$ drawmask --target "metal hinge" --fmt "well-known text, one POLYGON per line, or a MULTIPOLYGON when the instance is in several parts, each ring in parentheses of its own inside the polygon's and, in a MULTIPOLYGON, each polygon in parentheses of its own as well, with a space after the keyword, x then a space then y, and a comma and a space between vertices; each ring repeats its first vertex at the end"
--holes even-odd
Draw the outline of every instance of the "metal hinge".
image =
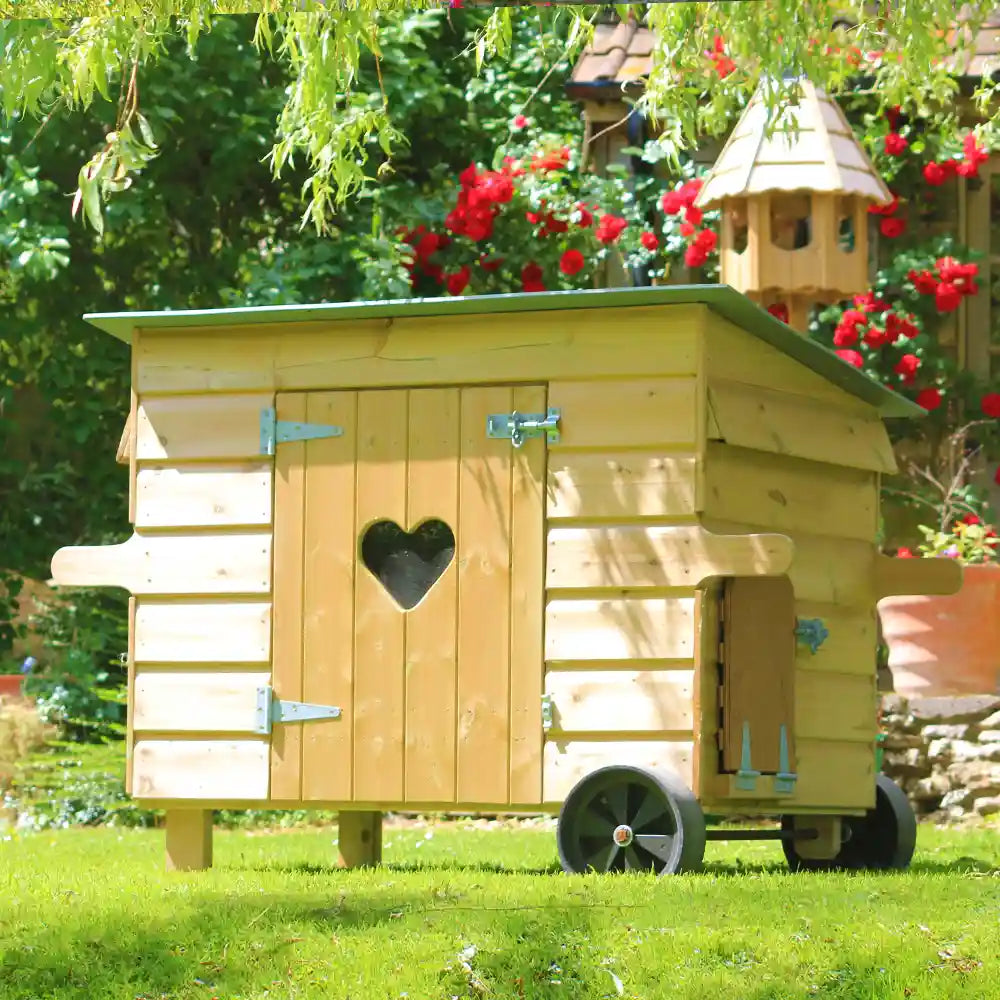
POLYGON ((742 734, 741 763, 740 768, 736 773, 736 787, 741 790, 753 791, 756 786, 756 780, 760 776, 760 772, 752 768, 751 759, 751 750, 750 727, 749 722, 745 720, 743 724, 742 734))
POLYGON ((552 443, 561 440, 558 425, 561 415, 561 409, 549 407, 546 414, 521 414, 514 410, 511 414, 492 414, 487 417, 487 437, 495 439, 509 439, 515 447, 521 447, 525 438, 545 436, 548 442, 552 443))
POLYGON ((278 420, 274 407, 262 409, 260 419, 260 454, 274 455, 277 443, 338 437, 344 435, 344 428, 334 425, 327 425, 278 420))
POLYGON ((789 752, 786 726, 782 723, 780 730, 779 768, 774 780, 774 792, 780 794, 790 794, 794 791, 798 775, 790 770, 789 752))
POLYGON ((269 686, 257 687, 254 732, 263 735, 270 734, 275 723, 290 723, 340 718, 342 712, 340 707, 279 700, 273 697, 273 689, 269 686))

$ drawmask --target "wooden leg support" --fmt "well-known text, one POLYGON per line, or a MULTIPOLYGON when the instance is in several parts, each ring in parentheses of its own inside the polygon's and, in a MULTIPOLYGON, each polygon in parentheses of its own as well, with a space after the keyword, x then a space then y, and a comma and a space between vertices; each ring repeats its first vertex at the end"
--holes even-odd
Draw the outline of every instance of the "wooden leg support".
POLYGON ((381 863, 382 847, 382 812, 367 812, 341 811, 338 816, 338 843, 339 849, 338 866, 344 868, 370 867, 381 863))
POLYGON ((213 811, 209 809, 177 809, 166 811, 166 869, 179 871, 200 870, 210 868, 212 864, 213 811))
POLYGON ((810 816, 795 816, 795 829, 815 829, 818 834, 817 839, 803 839, 795 841, 795 850, 801 858, 813 860, 828 860, 837 856, 841 848, 842 822, 839 816, 810 815, 810 816))

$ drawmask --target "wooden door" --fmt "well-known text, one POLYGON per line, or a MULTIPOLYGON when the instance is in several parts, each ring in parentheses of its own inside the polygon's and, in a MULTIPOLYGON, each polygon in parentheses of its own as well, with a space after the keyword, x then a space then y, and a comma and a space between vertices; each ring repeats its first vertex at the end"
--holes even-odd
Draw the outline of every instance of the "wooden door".
POLYGON ((722 771, 737 772, 743 765, 745 733, 749 738, 750 770, 765 774, 779 773, 782 726, 787 743, 788 765, 794 771, 794 720, 795 612, 793 586, 788 576, 772 577, 740 577, 726 580, 723 592, 722 627, 722 771))
POLYGON ((272 800, 380 805, 527 805, 541 802, 544 439, 527 439, 521 448, 486 435, 487 416, 498 413, 546 411, 545 386, 401 389, 278 395, 278 419, 343 427, 343 435, 276 447, 274 670, 275 697, 342 707, 341 719, 277 725, 272 738, 271 793, 272 800))

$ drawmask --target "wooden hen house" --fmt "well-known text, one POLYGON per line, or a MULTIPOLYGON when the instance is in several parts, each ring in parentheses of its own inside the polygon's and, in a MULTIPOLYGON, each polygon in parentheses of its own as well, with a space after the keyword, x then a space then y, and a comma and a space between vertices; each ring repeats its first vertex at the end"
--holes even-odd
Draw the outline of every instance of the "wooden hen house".
POLYGON ((878 553, 879 477, 895 467, 882 418, 922 412, 722 285, 372 303, 91 315, 90 322, 132 345, 133 394, 123 453, 129 464, 132 537, 121 546, 61 548, 51 566, 56 584, 121 586, 130 591, 128 789, 143 804, 166 808, 168 857, 176 868, 211 864, 211 808, 320 807, 340 810, 343 863, 378 860, 382 810, 561 811, 560 852, 569 870, 605 865, 589 862, 579 810, 617 801, 631 781, 656 797, 669 834, 613 823, 607 865, 680 870, 700 863, 706 835, 702 813, 761 812, 787 817, 785 837, 813 838, 813 857, 831 857, 842 818, 863 816, 876 805, 875 603, 887 594, 955 591, 959 569, 930 560, 895 561, 878 553))

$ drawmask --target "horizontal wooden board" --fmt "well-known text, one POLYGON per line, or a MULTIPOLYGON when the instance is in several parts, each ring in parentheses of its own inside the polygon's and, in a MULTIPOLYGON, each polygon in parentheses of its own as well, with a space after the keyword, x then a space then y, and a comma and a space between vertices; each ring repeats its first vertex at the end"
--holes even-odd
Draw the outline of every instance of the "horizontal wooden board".
POLYGON ((884 425, 877 416, 866 416, 806 397, 720 380, 710 380, 708 394, 709 411, 708 436, 734 446, 786 455, 835 465, 887 473, 896 473, 895 457, 884 425))
POLYGON ((688 786, 692 786, 693 743, 689 740, 667 741, 659 740, 609 741, 567 741, 555 740, 546 742, 543 754, 543 802, 548 803, 562 802, 579 780, 598 768, 610 765, 624 765, 671 772, 688 786))
POLYGON ((586 670, 582 671, 551 671, 545 677, 545 693, 550 696, 554 713, 553 731, 599 733, 656 732, 691 732, 693 728, 693 670, 586 670))
POLYGON ((52 576, 56 584, 68 586, 119 586, 137 595, 238 594, 269 593, 271 574, 271 534, 261 532, 212 535, 183 534, 134 536, 120 545, 64 548, 57 551, 52 560, 52 576))
POLYGON ((871 415, 874 411, 868 404, 848 393, 774 347, 746 333, 730 321, 712 311, 705 311, 704 359, 705 371, 709 379, 717 379, 775 389, 819 400, 827 400, 840 407, 857 413, 871 415))
POLYGON ((271 643, 271 604, 267 601, 239 602, 231 601, 179 601, 159 602, 145 599, 138 602, 135 629, 135 658, 137 663, 269 663, 271 643))
POLYGON ((789 538, 776 534, 716 536, 699 525, 646 527, 637 526, 550 528, 547 543, 546 586, 553 589, 590 588, 695 587, 709 577, 768 575, 779 575, 787 571, 792 562, 793 546, 789 538))
POLYGON ((685 659, 693 658, 695 646, 694 595, 689 597, 629 598, 601 600, 549 600, 546 609, 545 642, 546 660, 557 661, 582 660, 685 659))
POLYGON ((136 433, 136 457, 138 461, 198 459, 202 460, 249 459, 260 458, 260 422, 262 409, 273 406, 273 396, 266 394, 242 395, 212 394, 176 396, 156 398, 140 398, 137 414, 136 433))
MULTIPOLYGON (((841 605, 846 607, 869 606, 874 602, 874 558, 876 551, 874 543, 850 539, 838 539, 794 531, 791 535, 794 546, 794 555, 788 574, 792 581, 796 600, 841 605)), ((759 531, 762 526, 705 518, 702 523, 706 529, 719 534, 734 534, 759 531)))
POLYGON ((823 535, 874 541, 878 528, 879 483, 876 473, 709 442, 704 459, 705 479, 704 508, 706 516, 730 521, 744 521, 779 531, 803 531, 823 535))
POLYGON ((272 519, 272 476, 270 463, 248 463, 239 466, 199 465, 139 468, 137 475, 135 524, 137 528, 207 527, 271 525, 272 519))
POLYGON ((582 453, 555 451, 549 455, 546 515, 550 523, 568 519, 625 521, 631 518, 667 519, 694 516, 701 508, 698 486, 698 458, 692 454, 657 456, 634 452, 582 453))
POLYGON ((548 394, 549 406, 561 409, 560 440, 549 445, 551 452, 567 449, 630 448, 695 448, 698 442, 697 417, 699 406, 704 406, 695 377, 625 380, 551 381, 548 394))
POLYGON ((256 325, 224 329, 216 327, 167 332, 139 331, 134 352, 139 393, 269 390, 295 390, 544 381, 554 378, 658 374, 691 375, 697 373, 698 329, 704 305, 574 310, 507 315, 445 316, 256 325))
POLYGON ((269 685, 270 671, 140 671, 135 678, 133 727, 137 731, 250 733, 254 731, 257 687, 269 685))
POLYGON ((797 740, 796 765, 798 777, 794 794, 790 797, 790 804, 808 807, 824 807, 835 813, 840 808, 870 809, 875 805, 875 776, 874 743, 808 739, 797 740))
POLYGON ((806 645, 798 644, 796 654, 796 670, 858 675, 875 678, 876 672, 877 640, 876 612, 873 607, 848 607, 797 600, 795 607, 796 616, 800 620, 819 619, 828 631, 828 636, 813 654, 806 645))
POLYGON ((824 740, 874 742, 877 730, 877 695, 874 669, 869 676, 827 673, 816 671, 797 671, 795 679, 795 726, 797 739, 820 739, 824 740))
POLYGON ((263 801, 267 799, 269 773, 268 762, 269 742, 267 738, 234 740, 220 739, 138 739, 133 750, 133 794, 137 799, 190 800, 208 801, 241 800, 263 801))

